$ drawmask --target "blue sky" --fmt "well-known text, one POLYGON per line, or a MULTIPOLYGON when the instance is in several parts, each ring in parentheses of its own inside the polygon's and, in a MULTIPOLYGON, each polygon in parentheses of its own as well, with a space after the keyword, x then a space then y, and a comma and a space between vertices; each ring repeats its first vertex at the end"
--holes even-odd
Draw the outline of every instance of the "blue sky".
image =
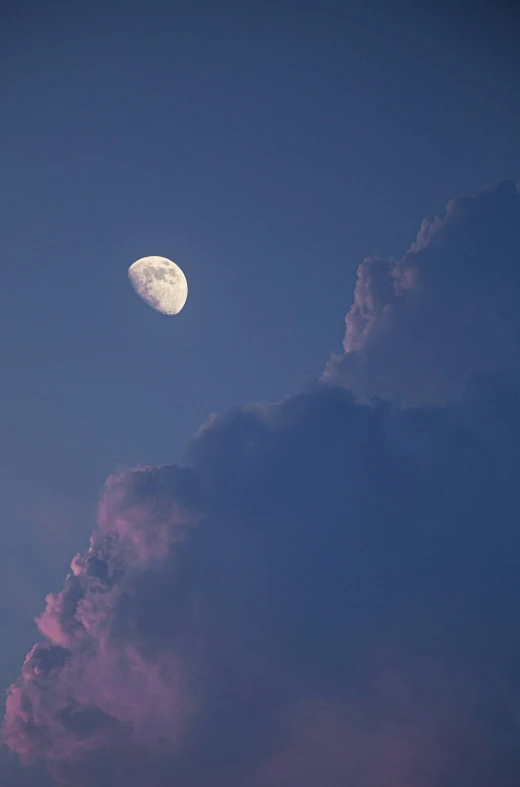
POLYGON ((134 3, 48 4, 21 3, 10 9, 2 35, 2 236, 3 254, 0 320, 3 363, 0 480, 0 525, 4 539, 0 570, 9 588, 18 580, 24 592, 3 593, 0 622, 9 642, 0 653, 0 680, 9 684, 34 638, 33 616, 40 613, 46 592, 59 587, 72 555, 87 548, 98 492, 108 474, 121 467, 181 461, 187 440, 209 416, 244 402, 282 399, 320 375, 331 353, 340 351, 358 265, 366 255, 401 256, 412 242, 424 217, 439 212, 450 198, 474 193, 505 178, 520 182, 518 60, 511 16, 504 10, 438 4, 428 9, 374 3, 276 4, 134 3), (182 267, 190 284, 187 305, 178 317, 166 318, 145 307, 127 282, 127 268, 139 257, 151 254, 168 256, 182 267))

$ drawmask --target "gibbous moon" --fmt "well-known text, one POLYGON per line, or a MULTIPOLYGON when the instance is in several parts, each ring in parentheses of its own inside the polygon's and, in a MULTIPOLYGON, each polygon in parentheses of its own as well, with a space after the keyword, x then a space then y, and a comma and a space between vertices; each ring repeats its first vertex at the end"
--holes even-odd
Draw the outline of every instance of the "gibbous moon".
POLYGON ((175 315, 181 311, 187 299, 188 290, 186 277, 180 267, 170 260, 159 256, 148 256, 138 260, 131 265, 128 271, 129 279, 135 291, 151 308, 165 315, 175 315))

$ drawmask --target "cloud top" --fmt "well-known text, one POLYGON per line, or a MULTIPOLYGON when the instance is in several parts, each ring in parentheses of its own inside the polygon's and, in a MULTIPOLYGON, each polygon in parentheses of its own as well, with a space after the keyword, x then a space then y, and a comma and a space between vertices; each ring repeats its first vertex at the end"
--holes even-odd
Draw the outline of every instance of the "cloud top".
POLYGON ((520 288, 520 243, 517 235, 520 222, 520 192, 513 182, 506 181, 475 196, 450 200, 442 215, 424 220, 415 241, 400 261, 369 257, 359 265, 353 305, 347 313, 343 355, 333 357, 327 366, 324 378, 349 387, 360 398, 377 396, 411 405, 442 404, 460 397, 470 377, 518 367, 520 355, 520 321, 518 303, 520 288))

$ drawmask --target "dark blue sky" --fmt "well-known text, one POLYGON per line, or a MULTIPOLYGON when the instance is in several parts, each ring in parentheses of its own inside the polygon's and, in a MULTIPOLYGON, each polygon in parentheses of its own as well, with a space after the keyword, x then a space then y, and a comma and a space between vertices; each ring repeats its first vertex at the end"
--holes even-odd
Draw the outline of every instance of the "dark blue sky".
POLYGON ((0 524, 4 540, 0 572, 10 587, 23 577, 24 593, 3 594, 0 623, 10 643, 0 654, 0 683, 12 680, 33 636, 31 618, 40 611, 45 593, 59 585, 72 553, 86 548, 98 489, 114 468, 180 460, 186 440, 208 416, 242 402, 281 399, 321 372, 331 352, 339 350, 359 262, 366 254, 402 255, 426 215, 440 211, 449 198, 478 191, 505 178, 520 181, 518 67, 513 23, 505 10, 433 5, 428 9, 356 3, 282 4, 129 3, 39 5, 20 2, 9 11, 2 32, 2 278, 0 314, 2 353, 0 524), (126 279, 129 264, 148 253, 168 256, 184 268, 190 288, 186 307, 176 319, 159 316, 139 301, 126 279))

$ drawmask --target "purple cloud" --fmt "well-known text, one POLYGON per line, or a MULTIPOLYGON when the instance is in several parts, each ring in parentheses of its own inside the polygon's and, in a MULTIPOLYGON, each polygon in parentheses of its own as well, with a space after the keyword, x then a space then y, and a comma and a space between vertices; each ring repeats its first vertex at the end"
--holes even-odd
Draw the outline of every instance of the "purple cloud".
POLYGON ((520 349, 520 321, 518 303, 520 288, 520 244, 518 238, 520 219, 520 192, 512 182, 505 182, 476 196, 450 200, 443 215, 424 220, 415 242, 401 260, 368 258, 359 265, 354 302, 347 315, 343 356, 333 356, 325 371, 324 378, 346 386, 359 397, 377 396, 414 405, 441 404, 458 398, 463 392, 469 377, 519 367, 520 349))
POLYGON ((520 773, 518 750, 519 713, 520 597, 516 566, 518 492, 512 483, 499 498, 504 479, 495 475, 497 454, 518 455, 518 427, 495 446, 479 430, 483 412, 504 420, 507 407, 494 408, 483 396, 462 422, 458 411, 393 411, 356 405, 344 390, 317 390, 270 407, 246 407, 213 420, 189 446, 189 468, 139 468, 109 479, 100 504, 99 522, 86 555, 75 558, 62 593, 49 596, 39 625, 47 640, 32 649, 8 698, 3 740, 27 762, 44 759, 56 779, 69 786, 165 785, 314 785, 320 777, 330 786, 354 780, 414 787, 479 786, 516 784, 520 773))
POLYGON ((37 622, 47 642, 36 645, 26 658, 18 685, 12 688, 8 697, 4 731, 5 741, 29 763, 42 756, 51 761, 74 761, 89 753, 121 740, 134 737, 148 746, 171 747, 196 705, 195 694, 189 692, 184 676, 185 667, 180 659, 144 643, 132 629, 132 597, 137 580, 149 571, 160 572, 197 518, 190 506, 190 472, 168 468, 140 468, 130 473, 109 478, 99 506, 98 524, 87 553, 74 559, 62 593, 48 595, 46 609, 37 622))
MULTIPOLYGON (((354 305, 347 316, 346 356, 331 362, 327 374, 343 385, 318 384, 312 391, 271 405, 248 405, 209 420, 188 446, 185 467, 140 467, 108 478, 88 551, 75 557, 61 592, 49 595, 38 624, 43 640, 28 653, 19 678, 8 693, 2 740, 26 764, 44 765, 57 783, 71 787, 309 787, 354 784, 381 787, 515 787, 520 781, 520 645, 519 512, 520 420, 518 379, 497 373, 514 367, 518 325, 514 309, 516 271, 511 225, 518 208, 517 189, 507 183, 476 198, 449 203, 445 216, 425 223, 416 243, 400 262, 369 260, 361 265, 354 305), (401 408, 381 401, 368 408, 354 400, 362 394, 424 402, 448 402, 443 408, 401 408), (465 392, 467 371, 482 375, 465 392), (489 251, 489 267, 478 267, 489 251)), ((28 787, 41 787, 37 775, 28 787)))

